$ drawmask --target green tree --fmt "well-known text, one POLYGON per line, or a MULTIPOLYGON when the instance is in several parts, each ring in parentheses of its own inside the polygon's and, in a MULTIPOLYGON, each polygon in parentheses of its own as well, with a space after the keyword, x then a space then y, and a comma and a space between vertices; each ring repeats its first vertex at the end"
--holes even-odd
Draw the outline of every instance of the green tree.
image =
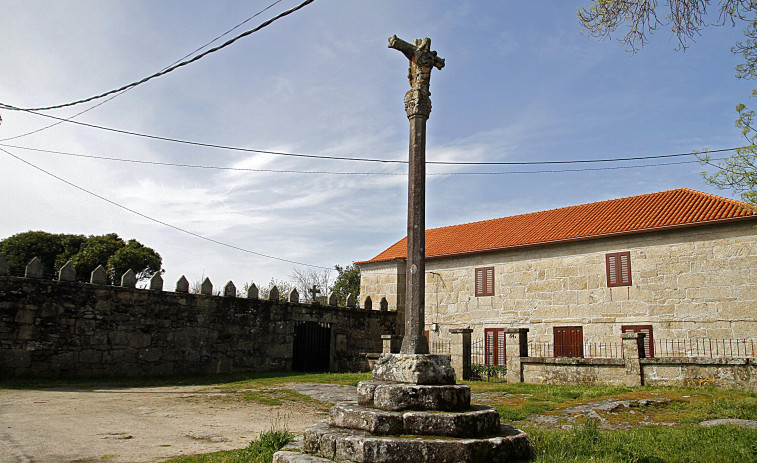
POLYGON ((87 281, 92 271, 100 265, 104 266, 109 276, 109 280, 113 281, 112 275, 107 266, 109 258, 127 244, 115 233, 97 236, 93 235, 87 238, 86 242, 82 246, 78 253, 71 258, 72 262, 76 269, 77 279, 81 281, 87 281))
POLYGON ((349 294, 353 294, 357 300, 359 300, 360 286, 360 271, 359 266, 353 263, 345 268, 339 265, 335 265, 334 267, 338 274, 330 291, 336 294, 338 303, 340 305, 345 305, 349 294))
POLYGON ((151 278, 156 273, 162 273, 161 267, 162 261, 160 255, 151 248, 145 246, 133 239, 132 239, 110 256, 107 261, 107 267, 113 278, 117 281, 125 273, 130 269, 134 272, 138 280, 143 280, 151 278))
POLYGON ((27 232, 19 233, 0 241, 0 251, 5 255, 8 265, 9 274, 13 276, 23 276, 27 265, 34 257, 38 257, 42 263, 46 277, 52 279, 58 270, 78 249, 74 250, 69 247, 79 238, 84 239, 82 235, 66 235, 71 239, 67 240, 62 238, 63 235, 57 235, 42 231, 29 231, 27 232))
POLYGON ((131 267, 140 280, 149 278, 156 272, 161 271, 162 259, 158 253, 135 240, 124 242, 116 233, 90 236, 65 234, 53 234, 41 231, 31 231, 17 234, 0 241, 0 250, 8 260, 9 274, 15 276, 23 276, 27 264, 36 256, 42 261, 46 278, 55 279, 60 268, 70 259, 76 268, 77 281, 89 281, 91 272, 99 265, 106 267, 110 280, 115 281, 131 267))
MULTIPOLYGON (((624 29, 624 33, 619 40, 629 52, 636 53, 649 41, 652 34, 662 27, 670 29, 672 36, 676 38, 680 49, 686 49, 705 26, 743 26, 745 39, 735 44, 731 51, 742 56, 744 61, 736 67, 736 77, 740 79, 757 79, 757 0, 667 0, 663 6, 655 2, 636 0, 594 0, 590 7, 579 9, 578 14, 580 23, 590 35, 600 39, 608 38, 619 29, 624 29), (717 16, 707 11, 710 7, 717 8, 717 16)), ((741 103, 737 107, 739 117, 736 123, 747 142, 747 146, 741 148, 733 155, 715 163, 706 152, 699 157, 701 162, 714 168, 715 174, 702 173, 706 180, 720 189, 729 189, 740 195, 745 202, 756 204, 757 199, 757 133, 751 123, 755 113, 741 103)), ((757 88, 751 95, 757 96, 757 88)))

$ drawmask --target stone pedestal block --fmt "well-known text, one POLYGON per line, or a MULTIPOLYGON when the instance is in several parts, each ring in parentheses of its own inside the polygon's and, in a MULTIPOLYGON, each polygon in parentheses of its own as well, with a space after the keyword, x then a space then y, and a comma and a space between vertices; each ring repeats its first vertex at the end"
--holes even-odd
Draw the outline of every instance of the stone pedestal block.
POLYGON ((371 406, 379 409, 393 411, 414 410, 464 411, 470 408, 470 388, 466 385, 419 385, 392 383, 372 381, 358 383, 358 401, 359 405, 371 406))
POLYGON ((449 357, 442 355, 416 354, 393 354, 389 353, 381 356, 374 367, 373 372, 374 380, 426 385, 455 384, 455 370, 451 367, 449 357))

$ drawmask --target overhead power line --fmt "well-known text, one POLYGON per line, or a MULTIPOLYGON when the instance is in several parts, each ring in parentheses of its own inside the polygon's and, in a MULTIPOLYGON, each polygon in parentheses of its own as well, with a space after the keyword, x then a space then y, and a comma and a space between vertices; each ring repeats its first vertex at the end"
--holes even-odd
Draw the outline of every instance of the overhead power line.
POLYGON ((72 187, 127 211, 146 219, 200 239, 233 249, 261 257, 309 267, 330 270, 335 270, 332 268, 309 264, 270 255, 243 248, 204 236, 160 220, 137 211, 77 185, 19 157, 3 148, 0 148, 1 151, 27 165, 72 187))
POLYGON ((223 44, 208 50, 192 58, 176 64, 142 79, 95 96, 67 103, 43 107, 31 108, 22 108, 16 107, 6 104, 0 104, 7 109, 13 110, 32 111, 44 111, 69 107, 99 99, 112 95, 137 86, 147 82, 153 79, 167 74, 179 68, 195 62, 234 43, 238 40, 248 36, 268 26, 274 22, 297 11, 314 2, 316 0, 306 0, 297 6, 285 11, 253 28, 229 40, 223 44))
MULTIPOLYGON (((337 175, 374 175, 397 176, 406 176, 408 173, 386 172, 325 171, 313 170, 246 168, 237 167, 202 165, 143 160, 121 158, 74 153, 12 145, 0 143, 2 147, 26 150, 51 154, 91 159, 159 166, 231 171, 250 172, 279 173, 337 175)), ((477 175, 539 174, 546 173, 581 172, 640 168, 699 163, 699 160, 646 164, 626 166, 612 166, 592 168, 515 171, 467 172, 426 173, 430 176, 477 175)), ((713 160, 721 160, 724 158, 713 158, 713 160)))
MULTIPOLYGON (((370 158, 308 154, 256 149, 209 143, 160 136, 131 131, 71 120, 24 109, 23 111, 36 115, 91 128, 144 138, 183 144, 217 149, 292 157, 331 160, 363 162, 371 162, 389 164, 407 164, 408 160, 393 160, 370 158)), ((658 155, 629 157, 575 160, 555 161, 425 161, 429 165, 459 165, 463 166, 484 165, 505 165, 514 166, 537 165, 555 165, 614 162, 658 159, 698 155, 702 153, 716 153, 734 151, 745 147, 730 148, 658 155)), ((1 102, 0 106, 4 106, 1 102)))
MULTIPOLYGON (((187 54, 176 60, 167 66, 163 67, 160 71, 164 71, 170 67, 186 59, 227 35, 284 0, 276 0, 276 1, 230 29, 187 54)), ((115 94, 103 101, 77 113, 63 121, 58 121, 49 125, 21 134, 2 139, 0 141, 7 141, 17 139, 43 131, 73 119, 98 107, 112 100, 134 88, 134 86, 121 92, 115 94)))

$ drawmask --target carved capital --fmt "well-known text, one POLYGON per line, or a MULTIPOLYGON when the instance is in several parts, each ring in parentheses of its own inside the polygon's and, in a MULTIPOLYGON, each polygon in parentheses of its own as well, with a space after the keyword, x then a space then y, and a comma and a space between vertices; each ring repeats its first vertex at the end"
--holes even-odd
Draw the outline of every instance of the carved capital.
POLYGON ((404 101, 406 113, 408 118, 419 117, 429 118, 432 106, 430 97, 430 93, 419 89, 410 89, 405 96, 404 101))

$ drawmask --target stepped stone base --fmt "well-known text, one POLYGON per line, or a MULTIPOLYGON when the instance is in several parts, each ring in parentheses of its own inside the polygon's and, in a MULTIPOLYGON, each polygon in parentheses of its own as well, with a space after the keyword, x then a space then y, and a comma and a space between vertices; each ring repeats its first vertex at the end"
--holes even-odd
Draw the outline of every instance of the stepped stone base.
POLYGON ((470 388, 466 385, 421 385, 407 384, 379 381, 366 381, 358 383, 358 404, 384 410, 397 411, 412 409, 412 410, 464 411, 470 409, 470 388))
POLYGON ((452 439, 441 437, 393 437, 379 436, 360 430, 328 426, 328 420, 323 420, 310 428, 305 432, 304 451, 337 462, 350 463, 485 463, 510 461, 527 458, 529 454, 529 447, 526 434, 510 426, 501 425, 498 435, 494 437, 471 439, 452 439))
POLYGON ((275 453, 273 458, 272 463, 333 463, 333 461, 328 459, 312 455, 289 451, 280 451, 275 453))
POLYGON ((468 411, 460 412, 435 412, 413 411, 395 412, 360 406, 355 403, 346 402, 338 404, 331 408, 329 422, 332 427, 341 427, 362 430, 379 435, 431 435, 453 437, 475 437, 496 435, 500 430, 499 415, 497 411, 491 407, 485 406, 472 406, 468 411))
POLYGON ((435 385, 448 385, 455 384, 455 372, 450 363, 450 359, 444 355, 416 354, 398 354, 384 353, 376 362, 373 369, 373 380, 414 384, 435 385))

